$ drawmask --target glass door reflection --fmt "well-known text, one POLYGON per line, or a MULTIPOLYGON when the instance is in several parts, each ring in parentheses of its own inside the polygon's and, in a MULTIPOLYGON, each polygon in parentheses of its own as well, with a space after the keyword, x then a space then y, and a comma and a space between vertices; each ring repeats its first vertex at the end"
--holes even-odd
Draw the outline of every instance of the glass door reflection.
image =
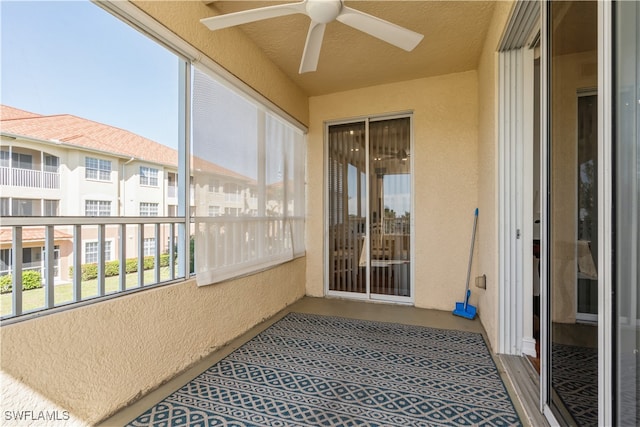
POLYGON ((547 221, 549 228, 548 236, 548 299, 545 304, 547 312, 547 377, 549 404, 558 420, 569 425, 587 426, 598 425, 598 332, 597 317, 598 299, 597 242, 598 218, 597 169, 599 161, 597 147, 597 106, 598 86, 597 3, 593 1, 553 1, 546 4, 550 21, 549 68, 549 119, 548 162, 549 204, 547 221))
POLYGON ((410 133, 410 122, 408 118, 370 122, 370 156, 369 163, 370 199, 369 203, 370 223, 370 273, 371 293, 375 294, 408 297, 410 293, 410 228, 411 206, 410 133))
POLYGON ((362 294, 366 297, 381 299, 411 298, 410 260, 411 256, 411 169, 410 165, 411 129, 409 116, 399 118, 334 125, 328 126, 328 291, 355 294, 362 294))

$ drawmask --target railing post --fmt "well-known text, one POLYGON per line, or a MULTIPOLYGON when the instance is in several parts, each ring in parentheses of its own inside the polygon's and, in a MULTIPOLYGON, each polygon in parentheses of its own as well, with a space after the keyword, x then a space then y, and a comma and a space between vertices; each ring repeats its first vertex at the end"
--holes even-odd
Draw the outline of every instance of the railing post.
POLYGON ((154 282, 159 284, 160 280, 160 248, 161 244, 160 239, 160 223, 155 223, 155 236, 154 271, 154 282))
POLYGON ((45 263, 45 307, 50 308, 54 306, 54 265, 55 261, 54 248, 54 226, 50 225, 45 228, 45 263))
POLYGON ((81 265, 82 257, 82 225, 74 225, 74 239, 73 244, 74 248, 73 253, 73 263, 74 267, 73 272, 73 302, 79 302, 82 298, 82 263, 81 265))
POLYGON ((98 261, 97 270, 98 278, 97 287, 98 295, 101 296, 105 295, 105 276, 106 272, 105 259, 105 224, 98 224, 98 261))
POLYGON ((126 228, 126 224, 119 224, 119 260, 120 258, 119 267, 119 291, 123 291, 126 290, 126 228))
POLYGON ((144 284, 144 228, 145 224, 138 224, 138 266, 137 270, 138 278, 138 287, 142 287, 144 284))
POLYGON ((175 224, 171 223, 169 225, 169 271, 171 281, 175 278, 175 263, 176 259, 174 259, 175 234, 175 224))
POLYGON ((13 228, 12 243, 12 250, 13 254, 12 259, 12 295, 13 313, 16 317, 22 314, 22 266, 23 262, 22 251, 22 227, 17 226, 13 228))

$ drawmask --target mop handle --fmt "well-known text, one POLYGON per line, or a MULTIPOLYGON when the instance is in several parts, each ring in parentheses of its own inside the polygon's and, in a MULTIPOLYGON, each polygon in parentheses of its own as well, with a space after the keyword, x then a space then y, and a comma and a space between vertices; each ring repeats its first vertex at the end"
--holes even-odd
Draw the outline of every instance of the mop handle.
POLYGON ((479 209, 477 207, 475 210, 473 227, 471 243, 469 259, 468 270, 467 275, 465 292, 464 301, 464 309, 466 312, 469 296, 469 286, 473 255, 475 238, 476 229, 478 214, 479 209))

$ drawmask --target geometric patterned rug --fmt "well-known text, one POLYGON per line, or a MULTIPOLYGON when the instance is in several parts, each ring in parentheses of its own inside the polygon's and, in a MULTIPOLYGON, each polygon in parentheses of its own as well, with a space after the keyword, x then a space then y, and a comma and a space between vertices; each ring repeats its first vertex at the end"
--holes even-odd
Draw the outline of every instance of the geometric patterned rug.
POLYGON ((553 343, 552 348, 552 386, 579 426, 598 426, 598 349, 553 343))
POLYGON ((127 425, 132 426, 445 426, 457 425, 517 426, 521 423, 481 334, 466 332, 298 313, 290 313, 127 425))

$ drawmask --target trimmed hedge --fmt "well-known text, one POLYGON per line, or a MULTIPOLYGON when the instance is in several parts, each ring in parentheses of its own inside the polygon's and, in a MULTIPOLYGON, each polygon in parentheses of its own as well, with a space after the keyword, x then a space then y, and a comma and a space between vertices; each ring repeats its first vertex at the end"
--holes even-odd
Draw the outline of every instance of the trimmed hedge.
MULTIPOLYGON (((42 277, 40 272, 32 270, 27 270, 22 272, 22 284, 23 290, 37 289, 42 287, 42 277)), ((12 274, 8 274, 0 277, 0 293, 8 293, 12 291, 12 274)))
MULTIPOLYGON (((96 263, 81 264, 82 278, 83 281, 91 280, 97 278, 98 272, 98 267, 96 263)), ((119 275, 120 261, 118 260, 105 262, 105 277, 110 277, 119 275)), ((126 273, 133 273, 138 271, 138 258, 128 258, 125 262, 125 269, 126 273)), ((155 256, 148 256, 143 258, 143 270, 154 269, 155 260, 155 256)), ((168 267, 170 258, 169 254, 160 254, 160 267, 168 267)), ((69 268, 70 276, 73 276, 73 266, 69 268)))

